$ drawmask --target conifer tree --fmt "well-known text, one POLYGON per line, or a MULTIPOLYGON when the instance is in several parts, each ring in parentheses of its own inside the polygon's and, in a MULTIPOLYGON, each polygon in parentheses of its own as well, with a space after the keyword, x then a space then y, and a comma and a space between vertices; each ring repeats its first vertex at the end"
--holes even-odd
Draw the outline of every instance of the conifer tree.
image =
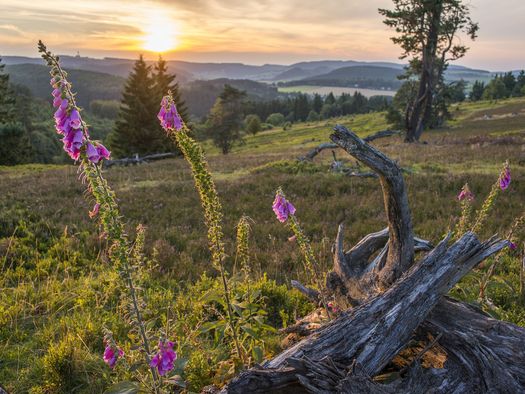
POLYGON ((241 139, 240 133, 243 123, 243 101, 246 96, 246 93, 226 84, 223 91, 217 99, 208 116, 207 125, 207 131, 212 138, 215 145, 221 149, 223 154, 227 154, 231 149, 235 143, 241 139))
POLYGON ((0 60, 0 123, 7 123, 13 121, 14 113, 14 108, 15 100, 10 88, 9 83, 9 74, 4 73, 4 69, 5 65, 1 63, 1 57, 0 60))
POLYGON ((148 66, 141 55, 134 65, 133 69, 128 78, 124 90, 119 115, 114 131, 109 137, 109 143, 115 156, 123 157, 135 154, 143 155, 169 151, 173 149, 173 145, 159 126, 156 116, 158 112, 160 100, 155 87, 155 81, 151 73, 151 66, 148 66))

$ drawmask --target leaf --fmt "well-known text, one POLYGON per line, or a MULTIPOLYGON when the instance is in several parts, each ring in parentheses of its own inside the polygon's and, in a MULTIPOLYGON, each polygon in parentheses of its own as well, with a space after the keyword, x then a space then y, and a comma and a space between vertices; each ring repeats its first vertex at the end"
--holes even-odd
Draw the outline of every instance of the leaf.
POLYGON ((258 333, 253 330, 250 325, 245 325, 240 328, 252 337, 256 339, 259 339, 259 337, 258 333))
POLYGON ((218 321, 212 321, 214 322, 209 322, 203 323, 201 327, 200 328, 201 333, 205 333, 218 328, 220 322, 218 321))
POLYGON ((223 298, 221 294, 217 291, 218 290, 212 289, 207 292, 201 297, 201 301, 206 302, 216 302, 220 304, 224 303, 223 302, 223 298))
POLYGON ((108 388, 104 393, 105 394, 138 394, 139 392, 139 386, 137 383, 128 381, 124 381, 115 384, 108 388))
POLYGON ((258 346, 254 346, 252 349, 252 353, 253 357, 257 363, 260 363, 263 359, 263 350, 258 346))

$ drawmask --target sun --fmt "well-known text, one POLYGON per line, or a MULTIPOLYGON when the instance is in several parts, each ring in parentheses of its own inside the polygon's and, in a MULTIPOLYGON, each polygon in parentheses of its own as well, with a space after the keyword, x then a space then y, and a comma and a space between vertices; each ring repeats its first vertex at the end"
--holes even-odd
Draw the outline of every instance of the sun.
POLYGON ((159 12, 155 12, 149 16, 148 25, 144 30, 146 35, 143 38, 143 48, 149 51, 161 53, 173 50, 177 47, 178 43, 177 35, 178 35, 177 27, 174 21, 170 20, 168 16, 164 15, 159 12))

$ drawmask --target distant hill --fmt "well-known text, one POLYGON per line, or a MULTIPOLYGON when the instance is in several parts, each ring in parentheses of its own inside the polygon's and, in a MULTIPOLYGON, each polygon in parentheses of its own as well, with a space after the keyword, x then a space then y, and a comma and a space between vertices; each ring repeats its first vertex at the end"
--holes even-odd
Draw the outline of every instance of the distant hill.
MULTIPOLYGON (((78 95, 78 104, 87 108, 92 100, 98 99, 109 100, 120 100, 123 87, 125 83, 125 79, 117 76, 103 73, 81 70, 70 69, 68 72, 69 79, 74 85, 76 90, 83 93, 78 95)), ((8 65, 5 70, 10 76, 10 82, 27 86, 31 91, 34 96, 51 101, 51 89, 49 83, 50 77, 48 67, 38 64, 18 64, 14 65, 8 65)))
POLYGON ((402 70, 389 67, 375 66, 351 66, 339 68, 328 73, 305 78, 286 83, 287 86, 302 85, 332 86, 345 87, 356 87, 374 89, 380 89, 385 88, 392 89, 396 89, 401 85, 401 81, 397 80, 398 75, 402 74, 402 70))
MULTIPOLYGON (((338 69, 350 67, 378 67, 402 70, 404 65, 399 63, 387 62, 367 62, 348 60, 328 60, 299 62, 289 65, 283 65, 267 64, 258 66, 239 63, 203 63, 169 60, 168 65, 169 71, 176 74, 180 83, 185 84, 193 80, 209 80, 222 78, 235 79, 249 79, 259 81, 276 82, 281 81, 286 82, 308 78, 329 73, 338 69)), ((126 77, 130 71, 135 60, 131 59, 107 58, 99 59, 77 56, 61 56, 61 61, 65 69, 75 69, 91 71, 126 77)), ((482 77, 487 75, 488 71, 470 69, 466 67, 452 64, 449 68, 449 72, 455 79, 457 73, 467 73, 469 78, 482 77)), ((43 64, 42 59, 16 56, 3 56, 3 62, 8 65, 27 64, 43 64)))

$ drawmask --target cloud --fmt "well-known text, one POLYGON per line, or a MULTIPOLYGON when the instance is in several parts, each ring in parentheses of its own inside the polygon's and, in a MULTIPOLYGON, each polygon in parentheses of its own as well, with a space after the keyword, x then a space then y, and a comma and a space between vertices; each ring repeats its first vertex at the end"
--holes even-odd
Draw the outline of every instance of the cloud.
MULTIPOLYGON (((361 60, 396 60, 400 51, 388 38, 394 33, 383 24, 377 9, 392 7, 392 0, 250 0, 144 0, 132 2, 124 0, 37 0, 0 0, 0 43, 3 51, 10 50, 18 54, 35 55, 35 41, 41 38, 51 47, 66 53, 74 53, 80 48, 85 55, 98 56, 109 55, 133 57, 143 50, 141 46, 148 27, 155 24, 155 11, 171 19, 179 32, 176 38, 180 45, 175 52, 166 54, 169 58, 190 59, 198 58, 204 61, 228 61, 271 62, 290 62, 302 59, 341 58, 361 60)), ((461 63, 483 67, 505 64, 514 67, 524 62, 525 44, 521 39, 525 32, 520 16, 525 13, 525 3, 521 0, 505 0, 505 7, 493 7, 493 0, 477 0, 472 6, 473 19, 480 22, 481 28, 478 41, 468 44, 472 49, 461 63)))

